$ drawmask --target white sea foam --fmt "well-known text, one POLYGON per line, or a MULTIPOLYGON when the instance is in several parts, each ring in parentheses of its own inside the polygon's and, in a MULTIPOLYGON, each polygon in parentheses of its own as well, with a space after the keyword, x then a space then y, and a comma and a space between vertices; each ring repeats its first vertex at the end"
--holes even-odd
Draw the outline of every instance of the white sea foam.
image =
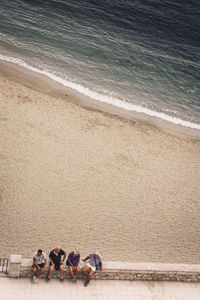
POLYGON ((56 75, 46 70, 41 70, 37 68, 31 66, 19 58, 15 58, 6 56, 0 54, 0 59, 9 62, 19 65, 34 72, 42 74, 67 87, 69 87, 90 98, 94 100, 109 104, 128 111, 134 111, 132 112, 142 113, 152 117, 156 117, 168 122, 170 122, 176 125, 179 125, 190 128, 200 130, 200 125, 198 124, 183 120, 179 118, 168 115, 167 114, 151 110, 151 109, 136 105, 132 104, 110 96, 105 95, 92 91, 89 89, 76 83, 71 82, 56 75))

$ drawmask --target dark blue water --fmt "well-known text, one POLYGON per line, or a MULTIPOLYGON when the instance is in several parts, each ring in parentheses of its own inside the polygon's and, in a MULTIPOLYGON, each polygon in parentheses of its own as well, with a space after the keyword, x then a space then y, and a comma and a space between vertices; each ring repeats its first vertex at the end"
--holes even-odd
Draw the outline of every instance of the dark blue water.
POLYGON ((172 1, 147 0, 133 1, 113 1, 109 0, 99 1, 78 1, 50 0, 46 1, 0 0, 0 58, 9 61, 19 64, 36 72, 42 73, 90 97, 96 101, 106 102, 127 110, 142 112, 152 116, 156 116, 174 123, 194 128, 200 129, 200 1, 186 1, 182 0, 172 1))

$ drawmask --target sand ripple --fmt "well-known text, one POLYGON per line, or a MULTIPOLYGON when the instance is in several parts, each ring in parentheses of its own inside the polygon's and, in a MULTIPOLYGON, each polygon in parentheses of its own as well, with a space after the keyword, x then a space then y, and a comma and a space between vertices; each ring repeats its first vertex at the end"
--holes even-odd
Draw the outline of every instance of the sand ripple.
POLYGON ((58 243, 68 252, 76 246, 84 256, 93 249, 99 249, 106 260, 131 261, 145 261, 199 263, 200 257, 200 145, 199 141, 189 137, 177 136, 138 122, 131 122, 84 109, 66 101, 48 96, 7 79, 1 76, 0 85, 1 115, 1 152, 0 156, 1 168, 0 231, 1 242, 0 255, 6 256, 11 253, 19 253, 29 256, 39 247, 48 252, 58 243))

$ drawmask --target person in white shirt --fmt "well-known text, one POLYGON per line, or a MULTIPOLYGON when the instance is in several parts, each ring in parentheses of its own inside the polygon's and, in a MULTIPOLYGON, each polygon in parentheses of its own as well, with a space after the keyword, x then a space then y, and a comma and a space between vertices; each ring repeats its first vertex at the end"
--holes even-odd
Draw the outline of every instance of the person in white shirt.
POLYGON ((33 258, 33 266, 32 264, 34 276, 33 277, 33 282, 36 283, 39 281, 38 279, 44 272, 47 261, 45 252, 43 252, 40 248, 38 251, 34 253, 33 258))
POLYGON ((88 260, 89 260, 88 264, 87 262, 83 269, 83 273, 86 277, 86 280, 84 284, 85 288, 89 283, 91 278, 95 271, 98 270, 102 271, 102 255, 96 251, 92 253, 91 253, 83 260, 84 262, 88 260), (89 270, 89 275, 88 273, 89 270))

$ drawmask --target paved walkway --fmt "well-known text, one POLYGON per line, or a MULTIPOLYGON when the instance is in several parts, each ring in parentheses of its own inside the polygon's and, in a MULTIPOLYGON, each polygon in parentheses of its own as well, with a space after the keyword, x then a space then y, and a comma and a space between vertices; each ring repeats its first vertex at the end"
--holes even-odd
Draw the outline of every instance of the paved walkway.
POLYGON ((127 281, 115 281, 109 280, 105 281, 95 280, 91 281, 90 285, 85 288, 82 281, 78 281, 76 284, 66 281, 62 283, 57 279, 53 279, 49 282, 42 278, 38 284, 33 284, 30 279, 10 279, 6 277, 0 277, 0 300, 59 300, 63 299, 72 300, 87 300, 85 299, 94 300, 125 300, 123 299, 130 300, 200 300, 200 283, 163 282, 155 282, 135 281, 131 282, 127 281))

